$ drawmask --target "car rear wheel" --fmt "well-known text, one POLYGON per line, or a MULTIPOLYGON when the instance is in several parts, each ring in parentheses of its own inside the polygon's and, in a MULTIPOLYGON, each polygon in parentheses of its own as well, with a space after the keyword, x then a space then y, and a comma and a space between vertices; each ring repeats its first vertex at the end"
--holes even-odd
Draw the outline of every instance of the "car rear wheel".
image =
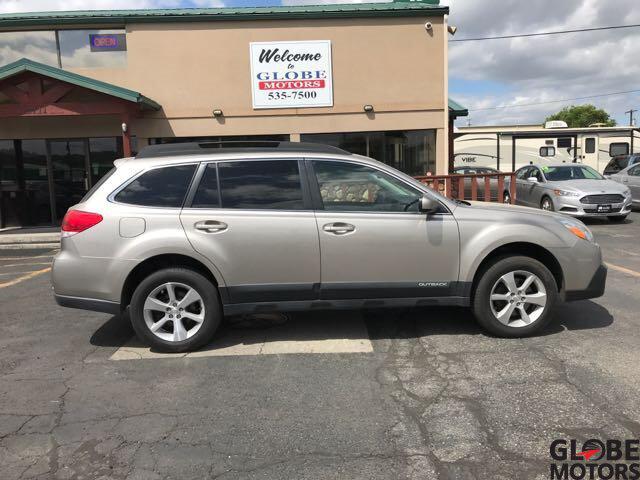
POLYGON ((511 198, 509 193, 508 192, 504 192, 503 197, 503 203, 506 204, 511 204, 511 198))
POLYGON ((540 262, 531 258, 522 256, 502 257, 483 272, 477 284, 473 297, 472 307, 475 315, 481 326, 492 334, 502 337, 525 337, 537 332, 550 321, 552 310, 557 300, 557 284, 551 272, 540 262))
POLYGON ((555 211, 554 206, 552 200, 548 197, 546 196, 542 199, 540 208, 543 210, 548 211, 555 211))
POLYGON ((616 223, 621 223, 625 221, 627 217, 627 215, 622 215, 624 216, 612 216, 606 217, 610 220, 609 221, 616 223))
POLYGON ((130 314, 134 330, 142 341, 154 349, 164 352, 183 352, 197 349, 210 341, 222 320, 222 308, 215 286, 201 274, 192 270, 181 268, 170 268, 155 272, 141 282, 134 292, 130 306, 130 314))

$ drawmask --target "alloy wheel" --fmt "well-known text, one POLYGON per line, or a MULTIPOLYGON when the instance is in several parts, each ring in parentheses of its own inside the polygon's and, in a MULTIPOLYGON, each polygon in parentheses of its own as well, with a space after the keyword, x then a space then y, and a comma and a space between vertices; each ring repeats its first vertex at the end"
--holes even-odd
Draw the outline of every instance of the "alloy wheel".
POLYGON ((510 327, 524 327, 538 320, 544 311, 547 301, 547 294, 543 282, 533 273, 521 270, 517 270, 504 274, 495 282, 490 295, 490 302, 492 313, 499 322, 510 327))
POLYGON ((553 211, 553 208, 551 202, 548 198, 545 198, 542 202, 541 209, 547 211, 553 211))
POLYGON ((196 334, 203 324, 205 317, 205 309, 202 297, 194 288, 182 283, 168 282, 157 287, 150 292, 145 301, 143 309, 143 315, 146 326, 156 336, 166 341, 177 342, 185 340, 196 334))

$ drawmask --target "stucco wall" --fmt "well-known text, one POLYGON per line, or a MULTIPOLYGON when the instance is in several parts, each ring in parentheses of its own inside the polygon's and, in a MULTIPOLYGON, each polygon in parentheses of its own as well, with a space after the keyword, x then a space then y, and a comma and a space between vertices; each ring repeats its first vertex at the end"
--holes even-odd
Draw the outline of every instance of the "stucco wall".
MULTIPOLYGON (((148 113, 132 122, 131 132, 141 138, 168 136, 236 135, 279 133, 288 134, 437 128, 438 172, 446 162, 446 27, 443 16, 435 17, 223 22, 159 24, 132 24, 127 26, 128 66, 124 69, 73 69, 74 72, 138 91, 163 105, 162 111, 148 113), (249 43, 256 41, 293 41, 298 40, 332 40, 334 107, 328 108, 253 110, 251 98, 249 43), (213 119, 212 110, 217 108, 224 112, 224 118, 213 119), (375 113, 365 114, 362 107, 366 104, 374 105, 375 113), (429 33, 423 25, 432 21, 433 28, 429 33)), ((119 131, 120 120, 114 117, 90 120, 80 119, 0 120, 0 130, 5 138, 79 137, 94 135, 104 126, 104 136, 119 131)))

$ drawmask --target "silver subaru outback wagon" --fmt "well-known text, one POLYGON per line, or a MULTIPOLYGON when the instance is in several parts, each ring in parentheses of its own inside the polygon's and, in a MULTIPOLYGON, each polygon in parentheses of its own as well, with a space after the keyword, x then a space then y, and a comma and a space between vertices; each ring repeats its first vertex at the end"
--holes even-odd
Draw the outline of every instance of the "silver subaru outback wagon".
POLYGON ((136 158, 116 160, 114 169, 78 204, 69 209, 62 224, 61 250, 54 260, 52 277, 56 301, 63 306, 118 314, 128 309, 136 335, 155 349, 173 352, 192 350, 209 343, 225 315, 257 312, 329 309, 450 305, 471 307, 479 323, 495 336, 522 337, 538 331, 550 320, 557 301, 592 298, 603 295, 607 273, 592 234, 581 222, 553 213, 506 205, 452 201, 385 164, 332 147, 312 144, 276 142, 253 147, 227 148, 207 143, 162 145, 144 148, 136 158))

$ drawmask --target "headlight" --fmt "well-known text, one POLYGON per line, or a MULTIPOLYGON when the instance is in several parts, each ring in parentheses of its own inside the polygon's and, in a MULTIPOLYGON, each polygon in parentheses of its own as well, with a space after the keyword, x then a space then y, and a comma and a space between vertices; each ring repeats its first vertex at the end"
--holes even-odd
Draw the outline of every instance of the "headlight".
POLYGON ((592 232, 583 224, 581 222, 569 219, 560 219, 559 222, 565 226, 569 231, 579 238, 590 242, 594 242, 594 238, 592 232))
POLYGON ((627 189, 623 192, 624 196, 629 197, 631 196, 631 192, 630 189, 627 189))
POLYGON ((578 197, 580 196, 580 193, 569 191, 562 190, 558 189, 556 189, 555 188, 554 193, 559 196, 578 197))

